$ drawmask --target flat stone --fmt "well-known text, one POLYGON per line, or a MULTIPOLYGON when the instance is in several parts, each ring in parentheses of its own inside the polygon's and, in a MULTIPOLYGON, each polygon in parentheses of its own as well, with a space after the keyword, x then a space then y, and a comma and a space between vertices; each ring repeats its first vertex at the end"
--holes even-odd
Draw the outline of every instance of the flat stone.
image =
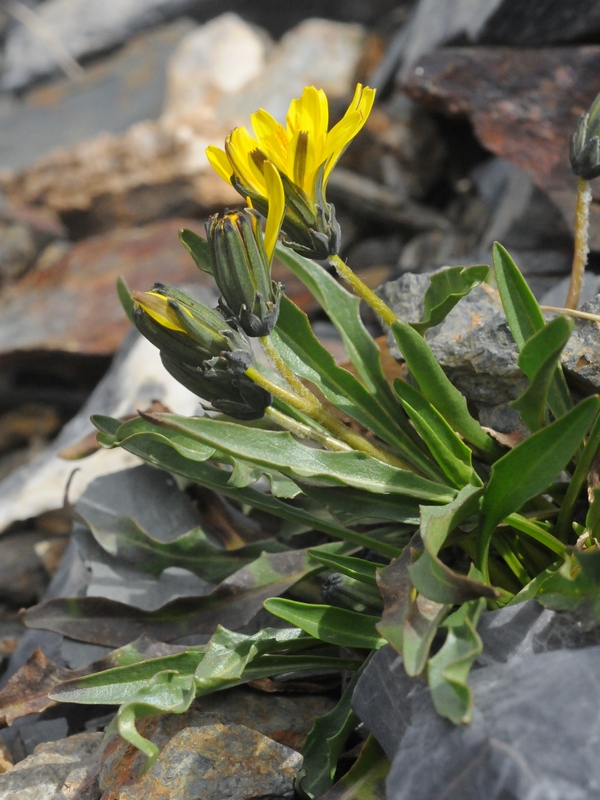
POLYGON ((115 287, 118 276, 122 275, 132 289, 147 290, 158 280, 177 284, 186 282, 210 287, 212 279, 196 267, 188 252, 178 241, 178 232, 183 226, 202 232, 202 226, 193 220, 175 219, 140 228, 120 230, 86 240, 74 246, 64 258, 47 269, 30 271, 20 282, 7 288, 1 295, 5 311, 0 322, 0 362, 9 358, 12 362, 18 352, 60 351, 90 355, 105 355, 114 353, 131 326, 118 301, 115 287))
POLYGON ((217 713, 229 722, 244 725, 282 744, 297 750, 301 749, 316 717, 326 714, 335 707, 335 701, 325 695, 270 695, 241 687, 208 695, 197 700, 196 705, 200 711, 217 713))
POLYGON ((140 121, 121 136, 105 134, 47 156, 25 171, 6 175, 0 185, 10 200, 21 205, 47 206, 57 212, 78 237, 124 225, 137 225, 168 216, 201 214, 240 204, 240 196, 211 169, 204 151, 209 144, 223 145, 224 138, 234 125, 249 124, 249 116, 261 106, 282 119, 292 97, 300 95, 304 86, 312 84, 324 88, 333 101, 350 98, 354 87, 354 73, 361 56, 365 35, 362 26, 309 19, 288 33, 269 51, 261 72, 265 47, 265 35, 228 13, 199 28, 182 42, 181 49, 174 55, 170 70, 168 99, 164 115, 158 120, 140 121), (183 99, 185 81, 188 85, 201 84, 191 95, 200 99, 199 104, 183 99), (246 64, 240 54, 249 54, 246 64))
MULTIPOLYGON (((72 59, 86 58, 113 48, 127 41, 138 32, 158 25, 181 14, 201 7, 206 0, 106 0, 100 5, 93 0, 50 0, 38 6, 36 11, 47 31, 58 40, 72 59)), ((6 44, 2 88, 10 90, 20 90, 35 80, 57 72, 57 62, 50 47, 41 42, 38 33, 28 26, 17 25, 8 33, 6 44)))
MULTIPOLYGON (((22 98, 0 108, 0 171, 24 169, 57 148, 71 146, 102 133, 121 134, 139 120, 159 118, 165 97, 167 63, 183 37, 196 27, 190 20, 180 20, 155 31, 137 37, 121 50, 87 67, 80 80, 74 81, 64 78, 31 91, 22 98)), ((38 44, 36 52, 44 51, 38 44)))
MULTIPOLYGON (((588 109, 598 90, 597 77, 600 67, 600 47, 591 45, 578 47, 526 49, 500 47, 488 48, 447 48, 425 56, 405 75, 404 86, 411 96, 428 107, 469 118, 481 143, 492 152, 507 159, 530 175, 536 185, 545 191, 560 210, 569 227, 573 228, 577 181, 570 169, 568 145, 579 115, 588 109)), ((591 210, 592 220, 590 229, 592 250, 600 250, 600 203, 594 202, 591 210)))
POLYGON ((189 711, 184 714, 149 717, 138 722, 138 731, 159 746, 161 752, 149 770, 141 774, 146 759, 144 755, 115 735, 106 744, 99 781, 104 800, 195 800, 248 800, 269 797, 294 797, 293 781, 302 764, 302 755, 243 725, 224 723, 218 715, 189 711))
POLYGON ((0 775, 0 797, 12 800, 55 800, 65 785, 69 787, 68 797, 73 796, 75 787, 82 783, 87 772, 86 766, 100 745, 103 734, 95 732, 78 734, 58 741, 46 742, 35 747, 34 753, 18 763, 11 769, 0 775))
MULTIPOLYGON (((474 289, 456 305, 441 324, 428 330, 425 337, 436 359, 452 381, 470 401, 480 405, 492 406, 515 399, 526 389, 528 382, 517 366, 518 351, 505 318, 497 291, 487 284, 482 284, 474 289)), ((407 273, 397 280, 383 285, 379 292, 401 320, 409 322, 418 321, 422 312, 424 294, 429 284, 429 275, 407 273)), ((388 337, 390 351, 397 359, 401 354, 395 341, 388 337)))
POLYGON ((437 0, 420 0, 405 33, 403 52, 404 62, 411 65, 422 55, 443 44, 462 39, 470 42, 518 45, 545 45, 570 42, 582 38, 587 40, 600 30, 600 10, 594 0, 574 0, 567 4, 559 0, 547 0, 542 3, 524 3, 519 0, 447 0, 441 8, 437 0))

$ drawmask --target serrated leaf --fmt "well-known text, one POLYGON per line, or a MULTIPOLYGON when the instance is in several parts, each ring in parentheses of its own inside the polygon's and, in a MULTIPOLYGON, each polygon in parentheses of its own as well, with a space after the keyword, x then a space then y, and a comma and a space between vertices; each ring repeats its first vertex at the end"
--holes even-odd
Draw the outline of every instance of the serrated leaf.
POLYGON ((206 239, 188 229, 184 229, 180 231, 179 237, 180 241, 192 257, 197 266, 203 271, 211 275, 213 274, 211 258, 210 252, 210 248, 206 239))
POLYGON ((424 296, 424 308, 420 321, 410 325, 422 335, 429 328, 441 323, 462 297, 466 296, 473 288, 484 282, 489 272, 489 267, 485 265, 467 267, 457 266, 444 269, 430 276, 430 284, 424 296))
POLYGON ((409 324, 398 321, 391 326, 391 330, 412 375, 418 384, 425 398, 435 407, 450 426, 489 459, 495 459, 501 452, 496 444, 470 414, 465 397, 451 383, 438 363, 425 340, 409 324))
POLYGON ((420 392, 405 381, 397 379, 394 382, 394 389, 413 424, 444 473, 456 488, 460 488, 469 483, 481 486, 481 481, 472 468, 472 453, 433 405, 426 400, 420 392))
MULTIPOLYGON (((198 460, 203 460, 206 450, 217 450, 233 458, 239 458, 267 468, 274 468, 291 478, 308 479, 321 485, 347 485, 377 493, 395 493, 424 500, 443 502, 451 500, 455 493, 452 489, 409 472, 384 463, 361 452, 334 452, 320 450, 300 443, 288 432, 262 430, 224 421, 207 418, 188 418, 172 414, 151 414, 144 421, 156 424, 169 439, 175 442, 178 450, 184 455, 192 453, 197 443, 200 452, 198 460)), ((136 435, 143 429, 137 419, 124 424, 118 435, 122 443, 130 435, 136 435)))
POLYGON ((485 574, 491 537, 497 525, 511 513, 519 510, 525 502, 544 492, 554 479, 567 465, 580 446, 584 436, 598 414, 600 403, 599 397, 589 397, 556 421, 535 433, 501 458, 492 467, 489 482, 484 493, 481 508, 483 522, 478 538, 477 556, 479 569, 485 574))
POLYGON ((519 367, 530 380, 530 385, 520 397, 509 404, 518 411, 524 424, 533 432, 539 430, 545 424, 545 412, 549 394, 559 363, 560 355, 570 336, 575 322, 564 317, 557 317, 527 340, 521 351, 518 362, 519 367))
POLYGON ((264 606, 269 612, 300 628, 321 641, 343 647, 377 649, 386 643, 377 633, 375 625, 380 618, 327 605, 304 603, 282 598, 271 598, 265 601, 264 606))
POLYGON ((471 486, 466 486, 452 503, 440 507, 426 506, 421 507, 422 518, 420 532, 424 547, 424 552, 408 569, 412 584, 424 596, 435 602, 453 605, 482 597, 497 598, 497 592, 489 585, 465 575, 458 574, 440 560, 438 555, 450 533, 468 518, 478 513, 480 500, 484 489, 471 486))
POLYGON ((334 406, 344 414, 358 422, 392 446, 396 447, 401 457, 409 461, 425 474, 438 480, 442 475, 426 455, 401 429, 367 388, 349 372, 338 365, 332 355, 319 341, 313 332, 306 314, 284 296, 282 300, 277 325, 271 336, 277 350, 294 373, 314 384, 334 406))
POLYGON ((351 708, 352 698, 357 681, 368 662, 368 658, 348 684, 336 706, 332 711, 316 719, 301 751, 304 759, 303 766, 296 779, 295 788, 299 795, 308 800, 320 797, 332 785, 339 757, 350 734, 359 722, 358 718, 351 708))
MULTIPOLYGON (((391 557, 398 555, 399 548, 338 524, 334 520, 324 519, 322 514, 315 514, 250 487, 244 488, 234 488, 229 485, 230 472, 211 463, 191 461, 179 451, 174 443, 153 427, 146 432, 142 431, 123 440, 119 439, 115 434, 119 430, 121 423, 108 417, 98 419, 99 427, 106 432, 97 434, 102 440, 102 446, 110 448, 120 446, 143 459, 148 463, 161 468, 258 509, 288 521, 301 524, 340 539, 354 543, 391 557)), ((405 502, 401 497, 395 496, 399 502, 405 502)))
MULTIPOLYGON (((493 247, 493 265, 499 294, 509 327, 519 351, 523 349, 525 342, 544 327, 545 323, 538 304, 527 283, 513 260, 505 249, 497 241, 493 247)), ((558 418, 567 412, 573 405, 561 366, 559 364, 548 395, 548 403, 554 415, 558 418)))
POLYGON ((473 703, 472 692, 466 681, 473 662, 483 649, 483 644, 476 630, 477 623, 486 603, 484 599, 480 598, 464 604, 444 621, 441 626, 448 629, 446 640, 438 652, 429 660, 427 674, 432 701, 438 714, 447 718, 457 725, 467 723, 471 720, 473 703))

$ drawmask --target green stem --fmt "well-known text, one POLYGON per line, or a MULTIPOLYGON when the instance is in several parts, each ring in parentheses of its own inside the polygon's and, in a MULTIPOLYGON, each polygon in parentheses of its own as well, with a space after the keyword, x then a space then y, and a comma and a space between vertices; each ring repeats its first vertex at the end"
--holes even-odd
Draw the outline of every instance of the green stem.
POLYGON ((394 456, 383 450, 349 428, 342 422, 331 414, 321 405, 275 383, 261 373, 255 367, 250 366, 245 373, 250 379, 272 394, 308 416, 331 433, 338 439, 347 444, 354 450, 360 451, 392 466, 402 469, 406 469, 406 465, 394 456))
POLYGON ((589 210, 592 197, 589 182, 583 178, 579 176, 576 205, 574 251, 571 279, 565 307, 576 310, 578 303, 589 250, 588 240, 589 226, 589 210))
POLYGON ((509 543, 499 531, 494 539, 494 546, 506 564, 522 586, 527 585, 531 579, 524 567, 517 556, 513 551, 509 543))
POLYGON ((338 255, 332 255, 329 260, 340 276, 350 285, 357 295, 363 299, 382 319, 389 326, 398 321, 397 317, 390 307, 379 297, 361 280, 355 274, 343 261, 338 255))
POLYGON ((506 517, 502 522, 510 526, 534 539, 544 545, 550 550, 555 553, 562 556, 565 551, 564 544, 557 538, 540 527, 530 520, 518 513, 513 513, 506 517))
POLYGON ((313 441, 332 451, 339 451, 348 452, 353 450, 350 446, 334 438, 296 420, 271 406, 265 410, 265 415, 268 416, 279 425, 301 438, 313 441))
POLYGON ((320 405, 319 401, 312 392, 308 389, 291 369, 287 365, 273 344, 269 336, 260 337, 261 344, 265 352, 277 370, 284 379, 294 390, 299 395, 304 398, 320 405))
POLYGON ((587 441, 566 492, 555 527, 555 534, 561 542, 567 542, 572 532, 572 520, 575 507, 595 458, 600 448, 600 416, 598 416, 592 427, 587 441))

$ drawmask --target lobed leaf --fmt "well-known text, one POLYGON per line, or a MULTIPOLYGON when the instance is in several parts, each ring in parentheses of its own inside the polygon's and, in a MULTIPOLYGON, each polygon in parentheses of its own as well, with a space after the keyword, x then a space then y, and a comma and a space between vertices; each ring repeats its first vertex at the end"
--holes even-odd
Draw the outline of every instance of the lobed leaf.
POLYGON ((446 268, 430 276, 430 284, 424 296, 424 309, 419 322, 411 323, 412 327, 422 335, 430 328, 441 323, 462 297, 466 296, 475 287, 484 282, 489 272, 489 267, 484 265, 466 267, 458 266, 446 268))

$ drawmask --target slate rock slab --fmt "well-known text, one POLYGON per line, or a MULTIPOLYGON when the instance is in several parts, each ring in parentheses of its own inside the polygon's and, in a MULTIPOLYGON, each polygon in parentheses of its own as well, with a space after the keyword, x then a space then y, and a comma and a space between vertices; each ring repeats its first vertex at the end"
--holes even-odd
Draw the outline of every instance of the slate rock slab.
POLYGON ((94 755, 100 744, 103 734, 94 732, 78 734, 59 741, 47 742, 38 745, 32 754, 8 771, 0 775, 0 798, 8 800, 55 800, 62 797, 71 797, 85 782, 88 771, 92 766, 94 755), (66 788, 66 794, 61 793, 66 788))
POLYGON ((145 718, 138 723, 139 732, 160 746, 160 753, 151 768, 142 774, 146 757, 115 734, 106 744, 99 781, 104 800, 196 800, 247 800, 271 797, 293 798, 293 781, 304 760, 300 754, 243 725, 226 723, 217 715, 189 711, 184 714, 145 718))
MULTIPOLYGON (((403 86, 414 99, 429 108, 469 118, 481 143, 490 151, 509 160, 529 174, 559 208, 571 230, 574 223, 576 180, 571 172, 568 155, 568 144, 579 115, 588 109, 598 91, 597 76, 600 70, 600 46, 589 45, 578 47, 532 49, 509 47, 449 48, 425 55, 405 74, 403 86)), ((591 212, 590 245, 593 250, 600 250, 600 204, 593 202, 591 212)))

